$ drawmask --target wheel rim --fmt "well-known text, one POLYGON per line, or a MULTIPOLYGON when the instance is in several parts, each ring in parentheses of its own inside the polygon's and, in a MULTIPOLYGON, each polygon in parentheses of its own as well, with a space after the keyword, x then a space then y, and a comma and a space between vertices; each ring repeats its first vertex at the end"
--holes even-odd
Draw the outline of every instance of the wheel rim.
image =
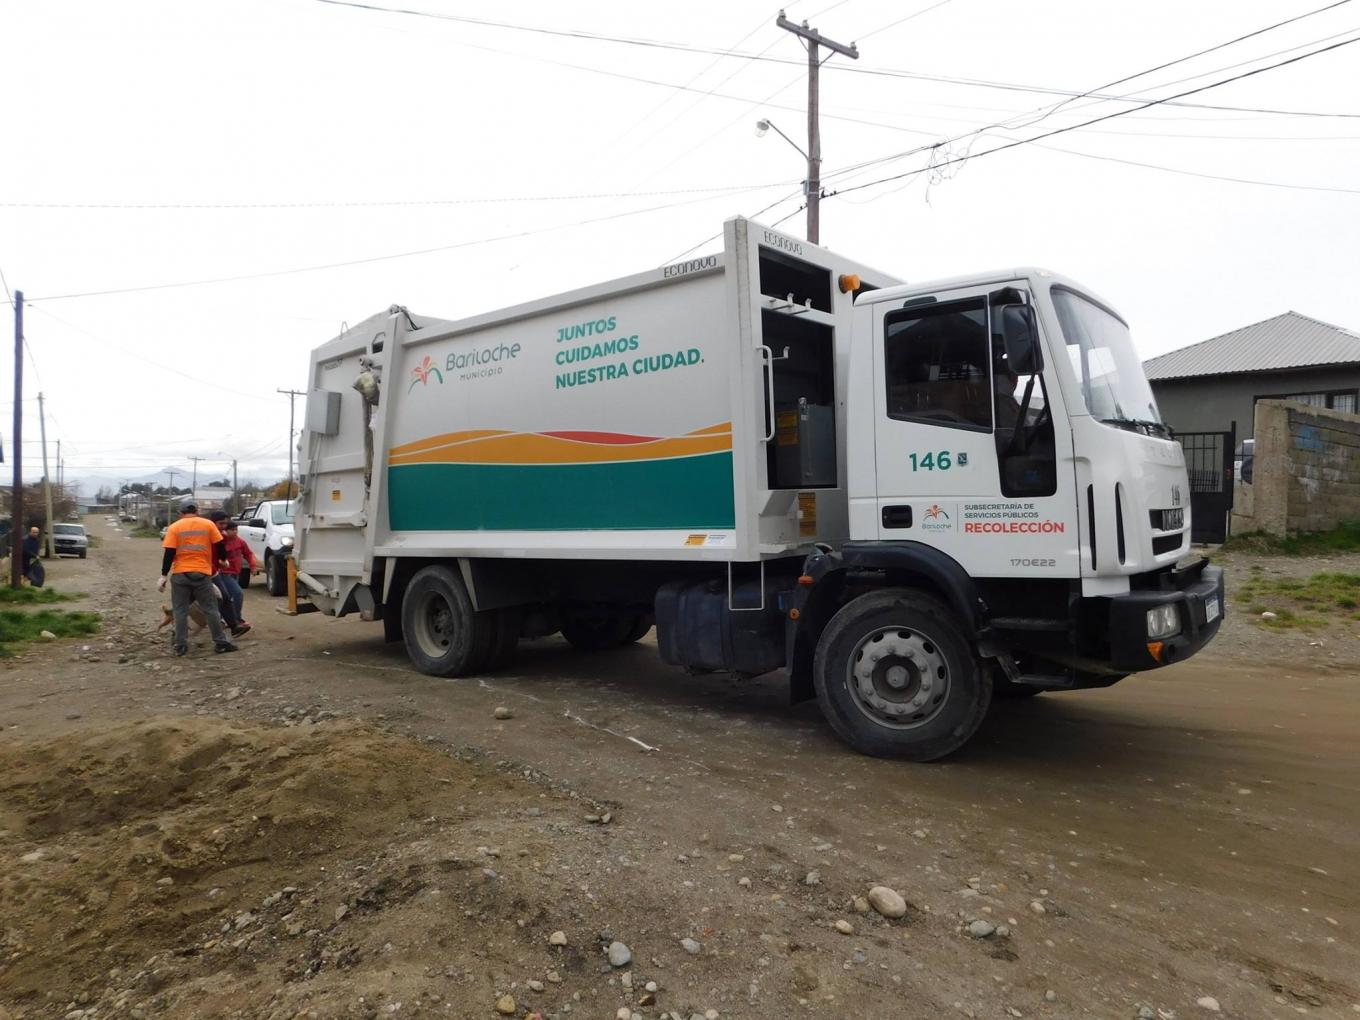
POLYGON ((874 630, 860 640, 850 657, 847 672, 847 685, 856 708, 877 724, 894 729, 905 730, 925 725, 942 710, 948 698, 950 687, 949 669, 938 644, 928 636, 907 628, 889 627, 874 630))
POLYGON ((454 614, 449 601, 439 592, 425 592, 420 595, 414 615, 414 630, 417 643, 425 654, 433 658, 439 658, 446 654, 451 646, 454 633, 454 614))

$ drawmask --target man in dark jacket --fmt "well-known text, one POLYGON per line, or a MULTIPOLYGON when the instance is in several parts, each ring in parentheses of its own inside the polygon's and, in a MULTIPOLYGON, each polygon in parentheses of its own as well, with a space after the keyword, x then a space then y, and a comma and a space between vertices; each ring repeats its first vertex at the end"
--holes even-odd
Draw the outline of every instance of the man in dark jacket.
POLYGON ((35 587, 42 587, 45 582, 45 570, 40 560, 41 552, 40 529, 34 525, 29 531, 22 544, 22 572, 35 587))

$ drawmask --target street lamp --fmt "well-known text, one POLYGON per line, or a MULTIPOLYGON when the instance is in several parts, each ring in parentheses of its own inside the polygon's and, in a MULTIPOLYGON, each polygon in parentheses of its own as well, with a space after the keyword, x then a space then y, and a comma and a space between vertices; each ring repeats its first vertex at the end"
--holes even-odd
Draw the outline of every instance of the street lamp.
POLYGON ((817 179, 818 173, 817 164, 821 161, 816 161, 786 134, 768 119, 762 118, 756 122, 755 131, 757 137, 764 137, 769 130, 773 130, 801 155, 807 163, 807 175, 803 182, 803 192, 809 212, 808 221, 808 240, 813 243, 818 243, 818 219, 814 199, 820 195, 820 183, 817 179), (818 193, 814 197, 814 190, 818 193))
MULTIPOLYGON (((805 160, 809 158, 804 150, 788 136, 768 119, 761 119, 756 122, 755 131, 757 137, 764 137, 769 130, 773 130, 782 138, 792 146, 802 155, 805 160)), ((804 180, 804 188, 806 194, 806 180, 804 180)))

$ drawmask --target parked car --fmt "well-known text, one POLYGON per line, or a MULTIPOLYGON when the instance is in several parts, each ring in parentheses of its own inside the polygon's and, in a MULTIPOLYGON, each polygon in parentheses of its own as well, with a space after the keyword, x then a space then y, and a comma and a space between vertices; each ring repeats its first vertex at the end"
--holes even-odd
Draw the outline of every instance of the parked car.
POLYGON ((86 558, 89 545, 89 540, 83 524, 58 523, 53 525, 52 534, 54 551, 56 556, 71 555, 86 558))
POLYGON ((1234 478, 1246 484, 1251 484, 1253 479, 1254 455, 1254 439, 1248 439, 1239 444, 1235 453, 1234 468, 1234 478))
MULTIPOLYGON (((285 594, 287 585, 286 560, 291 553, 294 542, 294 528, 295 500, 265 500, 256 505, 238 527, 238 534, 247 544, 264 570, 266 586, 270 594, 277 596, 285 594)), ((240 581, 243 587, 249 582, 248 571, 243 569, 240 581)))

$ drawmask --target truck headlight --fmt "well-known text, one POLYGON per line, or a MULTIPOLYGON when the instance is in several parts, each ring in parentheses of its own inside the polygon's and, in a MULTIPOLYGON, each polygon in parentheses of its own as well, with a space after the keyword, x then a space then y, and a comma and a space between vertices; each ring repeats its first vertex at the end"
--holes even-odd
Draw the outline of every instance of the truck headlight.
POLYGON ((294 544, 294 538, 290 537, 283 537, 281 540, 281 545, 285 548, 291 548, 294 544))
POLYGON ((1147 611, 1147 635, 1149 639, 1163 639, 1177 634, 1181 628, 1178 606, 1174 603, 1169 603, 1147 611))

